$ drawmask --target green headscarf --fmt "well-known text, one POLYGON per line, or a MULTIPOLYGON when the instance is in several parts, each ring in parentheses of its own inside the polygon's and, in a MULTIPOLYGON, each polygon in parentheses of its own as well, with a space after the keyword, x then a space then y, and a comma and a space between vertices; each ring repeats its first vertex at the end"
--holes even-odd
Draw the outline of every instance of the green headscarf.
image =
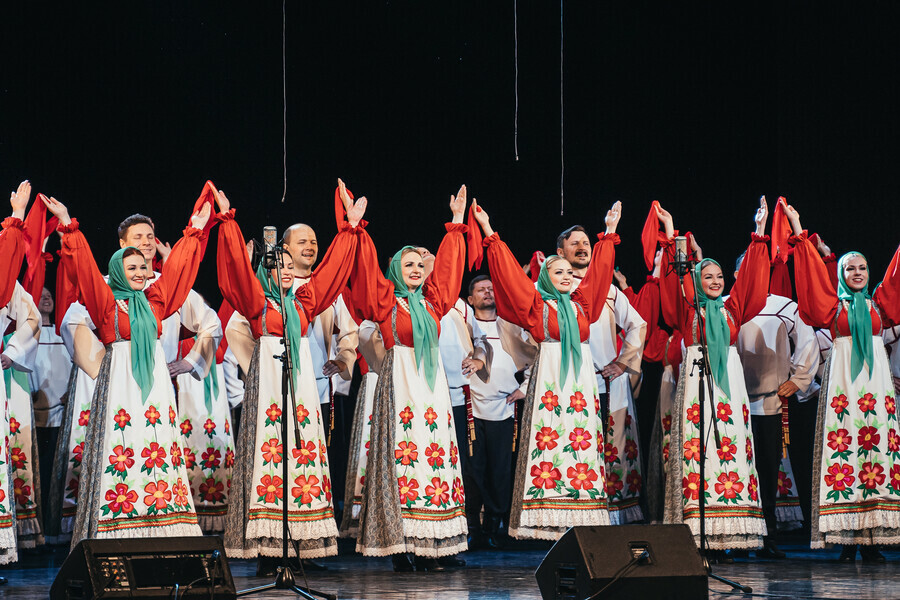
POLYGON ((424 305, 424 298, 421 285, 411 292, 402 277, 402 256, 409 251, 418 253, 416 247, 410 246, 405 246, 394 254, 385 273, 386 278, 393 283, 395 298, 407 298, 413 331, 413 343, 417 371, 420 363, 424 363, 425 381, 433 392, 438 360, 438 339, 437 324, 424 305))
MULTIPOLYGON (((10 369, 5 369, 3 373, 6 391, 7 399, 9 399, 11 394, 11 387, 12 381, 16 381, 17 385, 30 394, 32 390, 31 390, 27 375, 27 374, 13 367, 8 368, 10 369)), ((3 337, 3 341, 4 349, 8 344, 9 340, 14 334, 10 333, 3 337)))
MULTIPOLYGON (((128 300, 128 311, 131 334, 131 360, 133 376, 141 390, 142 402, 146 402, 154 383, 153 373, 155 365, 155 344, 159 334, 157 321, 143 290, 133 290, 125 274, 123 260, 124 253, 132 247, 125 247, 114 253, 110 259, 108 267, 108 284, 112 290, 115 300, 128 300)), ((139 254, 142 260, 144 256, 139 254)))
POLYGON ((703 259, 694 268, 694 292, 697 298, 698 306, 705 314, 705 329, 709 364, 713 379, 726 396, 730 398, 730 389, 727 366, 730 343, 730 330, 724 312, 724 301, 721 295, 714 299, 708 297, 703 291, 701 283, 701 274, 702 268, 711 264, 721 267, 714 259, 703 259))
POLYGON ((554 300, 557 304, 557 316, 561 345, 560 390, 565 383, 571 359, 576 379, 582 363, 580 330, 575 312, 570 301, 570 294, 558 291, 549 277, 548 264, 562 258, 556 255, 550 255, 542 264, 537 282, 537 289, 543 300, 554 300))
POLYGON ((848 252, 841 257, 838 263, 838 298, 849 303, 847 316, 852 340, 851 367, 851 376, 854 381, 864 365, 868 365, 870 372, 873 364, 872 324, 870 311, 866 301, 870 296, 868 292, 868 286, 861 291, 855 293, 846 283, 844 277, 844 268, 846 263, 850 258, 857 257, 865 258, 860 252, 848 252))
MULTIPOLYGON (((283 293, 285 302, 283 320, 291 349, 292 372, 295 378, 300 372, 300 349, 302 337, 302 324, 296 307, 294 290, 288 290, 283 293)), ((264 261, 260 261, 256 275, 261 284, 265 297, 274 301, 277 305, 279 301, 279 288, 272 278, 268 270, 264 268, 264 261)))

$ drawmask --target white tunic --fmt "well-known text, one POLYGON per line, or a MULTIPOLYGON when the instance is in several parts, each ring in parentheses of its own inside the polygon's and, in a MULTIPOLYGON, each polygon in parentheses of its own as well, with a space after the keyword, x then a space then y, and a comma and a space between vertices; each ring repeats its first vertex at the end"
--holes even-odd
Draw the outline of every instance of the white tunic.
POLYGON ((67 390, 72 361, 63 341, 52 325, 41 328, 34 368, 28 378, 32 390, 36 427, 59 427, 62 423, 64 411, 61 399, 67 390))
POLYGON ((527 380, 521 385, 517 383, 515 376, 517 370, 513 358, 502 347, 497 323, 499 319, 491 320, 482 320, 474 318, 474 312, 469 310, 469 321, 478 329, 492 348, 492 355, 490 369, 490 378, 486 383, 478 377, 469 378, 473 415, 477 418, 489 421, 501 421, 511 418, 514 413, 514 405, 507 403, 506 398, 517 389, 521 389, 524 394, 527 388, 527 380))

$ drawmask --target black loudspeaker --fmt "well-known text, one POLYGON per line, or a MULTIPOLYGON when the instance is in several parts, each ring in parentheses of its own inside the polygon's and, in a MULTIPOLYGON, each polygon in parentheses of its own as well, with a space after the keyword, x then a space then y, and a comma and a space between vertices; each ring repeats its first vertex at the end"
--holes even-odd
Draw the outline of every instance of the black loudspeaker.
POLYGON ((622 526, 597 526, 575 527, 566 532, 550 550, 535 573, 543 600, 584 600, 599 592, 619 574, 621 578, 613 583, 597 596, 597 600, 663 600, 674 599, 683 600, 708 599, 708 577, 689 527, 685 525, 626 525, 622 526), (628 564, 645 552, 647 556, 620 573, 628 564))
POLYGON ((50 600, 77 600, 129 598, 134 599, 183 598, 213 598, 217 600, 233 600, 237 596, 221 538, 209 536, 205 537, 137 538, 131 539, 85 539, 78 543, 65 560, 50 589, 50 600))

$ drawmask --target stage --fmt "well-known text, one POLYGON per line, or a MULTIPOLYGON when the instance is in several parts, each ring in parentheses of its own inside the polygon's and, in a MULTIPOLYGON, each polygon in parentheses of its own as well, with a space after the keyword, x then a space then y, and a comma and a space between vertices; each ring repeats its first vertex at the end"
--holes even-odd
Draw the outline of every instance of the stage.
MULTIPOLYGON (((445 599, 492 600, 539 600, 540 596, 533 573, 547 551, 531 545, 520 550, 497 552, 469 552, 462 555, 468 562, 467 568, 440 573, 393 573, 390 559, 366 559, 352 552, 352 547, 341 544, 342 555, 321 561, 330 568, 327 572, 308 572, 311 587, 320 591, 336 593, 340 599, 407 600, 445 599)), ((717 566, 715 572, 753 587, 753 597, 791 600, 822 599, 883 600, 900 598, 900 580, 897 575, 900 551, 884 552, 889 561, 886 565, 840 564, 835 561, 839 550, 812 551, 799 545, 784 545, 790 559, 783 561, 736 560, 735 564, 717 566)), ((0 571, 10 582, 0 590, 0 599, 31 599, 44 598, 67 552, 62 548, 52 551, 22 555, 19 563, 0 571)), ((230 564, 237 588, 243 589, 267 583, 269 579, 255 577, 255 561, 231 560, 230 564)), ((716 581, 710 584, 710 598, 752 597, 732 592, 716 581)), ((251 597, 260 600, 291 597, 289 593, 278 591, 251 597)))

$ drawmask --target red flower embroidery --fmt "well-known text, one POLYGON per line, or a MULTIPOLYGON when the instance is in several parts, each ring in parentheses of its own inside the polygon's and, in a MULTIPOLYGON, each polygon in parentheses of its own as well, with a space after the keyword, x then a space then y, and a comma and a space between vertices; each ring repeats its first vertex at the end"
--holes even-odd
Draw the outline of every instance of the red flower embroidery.
POLYGON ((261 449, 265 464, 272 463, 276 465, 280 463, 283 458, 283 446, 277 438, 272 438, 262 444, 261 449))
POLYGON ((275 423, 279 421, 282 413, 281 409, 273 402, 267 410, 266 409, 266 414, 270 423, 275 423))
POLYGON ((152 405, 145 411, 144 415, 147 420, 147 425, 155 426, 161 416, 158 410, 152 405))
POLYGON ((431 443, 425 452, 429 466, 436 468, 442 467, 444 463, 443 456, 445 455, 445 451, 439 447, 437 443, 431 443))
POLYGON ((332 500, 332 494, 331 490, 332 488, 331 483, 327 475, 323 475, 323 483, 322 487, 325 492, 325 498, 326 502, 332 500))
POLYGON ((212 420, 208 418, 204 424, 203 427, 207 435, 211 436, 215 433, 216 425, 212 420))
POLYGON ((9 426, 10 434, 17 434, 20 427, 20 423, 13 417, 9 417, 9 426))
POLYGON ((885 409, 888 415, 895 415, 896 409, 896 405, 895 398, 891 396, 885 396, 885 409))
POLYGON ((859 482, 864 485, 866 489, 874 489, 878 486, 884 484, 885 478, 884 469, 881 464, 868 462, 862 465, 859 474, 859 482))
POLYGON ((592 437, 590 433, 584 429, 576 427, 569 435, 570 444, 571 448, 575 451, 585 450, 591 447, 591 441, 592 437))
POLYGON ((756 502, 758 498, 758 483, 757 479, 754 475, 750 475, 749 478, 748 489, 750 500, 756 502))
POLYGON ((825 484, 837 491, 842 491, 850 488, 853 484, 854 477, 853 476, 854 470, 851 465, 842 463, 836 463, 829 466, 824 477, 825 484))
POLYGON ((626 477, 626 482, 629 487, 629 493, 634 494, 640 491, 642 484, 642 478, 636 469, 632 469, 626 477))
POLYGON ((455 503, 460 504, 464 504, 465 500, 465 495, 463 485, 461 479, 458 477, 454 480, 452 492, 452 497, 455 503))
POLYGON ((784 496, 789 496, 793 483, 791 479, 787 475, 784 471, 779 471, 778 478, 778 494, 784 496))
POLYGON ((875 427, 867 426, 859 429, 857 441, 859 446, 864 450, 869 451, 880 442, 880 435, 875 427))
POLYGON ((30 503, 29 498, 31 494, 31 486, 25 485, 25 481, 21 478, 16 477, 14 481, 14 493, 16 504, 25 507, 30 503))
POLYGON ((439 477, 433 477, 430 487, 426 485, 425 492, 430 498, 430 503, 435 506, 442 506, 448 503, 449 497, 449 485, 445 482, 441 481, 439 477))
POLYGON ((732 412, 731 406, 723 402, 718 402, 717 409, 716 413, 719 420, 725 423, 730 423, 732 422, 731 418, 732 412))
POLYGON ((113 489, 106 491, 105 498, 109 503, 107 508, 116 515, 121 513, 130 514, 134 509, 134 504, 138 499, 137 491, 129 490, 128 485, 121 483, 117 483, 113 489))
POLYGON ((701 456, 700 449, 700 437, 695 437, 683 443, 684 451, 684 460, 689 461, 699 461, 701 456))
POLYGON ((150 447, 146 447, 142 450, 141 457, 146 459, 144 464, 144 468, 151 469, 155 467, 160 468, 165 464, 166 451, 156 442, 151 442, 150 447))
POLYGON ((84 446, 85 442, 83 440, 73 448, 73 458, 72 460, 76 467, 82 463, 84 446))
POLYGON ((662 422, 663 429, 664 433, 668 433, 671 431, 671 427, 672 419, 670 414, 668 414, 663 417, 662 422))
POLYGON ((398 479, 398 484, 401 504, 402 503, 412 504, 418 497, 418 482, 414 479, 407 480, 407 477, 403 476, 398 479))
POLYGON ((114 417, 116 424, 115 429, 124 430, 125 427, 130 425, 131 416, 122 407, 117 413, 114 417))
POLYGON ((618 455, 618 451, 614 444, 610 443, 606 443, 604 449, 604 457, 606 465, 613 464, 619 461, 618 455))
POLYGON ((845 452, 852 442, 852 438, 846 429, 841 428, 834 431, 829 432, 827 437, 828 441, 827 445, 833 450, 839 453, 845 452))
POLYGON ((587 402, 582 392, 577 391, 570 398, 570 406, 576 413, 581 412, 586 408, 587 402))
POLYGON ((177 416, 176 413, 175 409, 171 406, 170 405, 168 411, 169 417, 169 421, 170 425, 175 425, 177 416))
POLYGON ((267 474, 262 476, 260 483, 257 487, 257 494, 264 503, 277 503, 277 499, 283 499, 282 479, 277 476, 272 476, 267 474))
POLYGON ((302 404, 297 406, 296 413, 297 417, 297 421, 301 426, 306 424, 308 421, 308 417, 310 413, 302 404))
POLYGON ((23 450, 17 447, 13 447, 10 452, 9 457, 10 462, 14 468, 14 469, 19 470, 24 469, 27 463, 27 458, 23 450))
POLYGON ((424 415, 424 417, 428 425, 432 425, 437 418, 437 414, 432 407, 428 407, 424 415))
POLYGON ((208 447, 206 451, 202 454, 203 464, 203 468, 208 469, 216 469, 220 464, 221 452, 213 447, 208 447))
POLYGON ((315 464, 316 456, 316 444, 312 441, 308 441, 304 444, 301 440, 300 448, 292 448, 292 455, 297 461, 299 465, 315 464))
POLYGON ((896 464, 891 468, 890 475, 890 485, 896 492, 900 492, 900 464, 896 464))
POLYGON ((733 443, 730 437, 724 436, 720 440, 720 446, 717 451, 720 461, 729 462, 734 460, 734 455, 737 451, 736 444, 733 443))
MULTIPOLYGON (((87 410, 80 411, 78 422, 78 425, 84 427, 88 425, 89 421, 90 413, 91 412, 89 409, 87 410)), ((12 424, 12 418, 10 423, 12 424)))
POLYGON ((299 500, 299 504, 311 504, 314 499, 318 498, 321 494, 321 488, 319 485, 319 479, 314 474, 308 477, 301 475, 295 479, 295 484, 298 486, 291 489, 292 497, 299 500))
POLYGON ((220 481, 216 481, 211 477, 199 485, 199 491, 203 500, 209 502, 219 502, 223 500, 224 496, 224 484, 220 481))
POLYGON ((727 473, 724 472, 720 474, 715 485, 715 492, 722 495, 727 499, 733 499, 743 490, 744 485, 741 481, 737 472, 732 471, 727 473))
POLYGON ((630 427, 633 420, 631 414, 627 413, 624 422, 625 428, 630 427))
POLYGON ((155 505, 156 510, 162 510, 167 507, 172 495, 171 491, 168 490, 168 485, 164 480, 157 482, 151 482, 146 485, 144 489, 146 495, 143 501, 145 505, 149 507, 155 505))
POLYGON ((183 456, 184 460, 185 468, 189 470, 194 467, 196 463, 196 459, 195 455, 192 450, 188 447, 183 447, 183 456))
POLYGON ((395 459, 403 465, 409 465, 414 463, 417 459, 418 452, 416 444, 412 442, 401 441, 398 445, 398 449, 395 452, 395 459))
POLYGON ((188 506, 188 488, 183 482, 181 478, 178 478, 173 488, 176 506, 183 507, 188 506))
POLYGON ((615 497, 624 488, 624 483, 621 479, 619 474, 615 472, 611 472, 607 477, 606 484, 606 488, 607 496, 611 499, 615 497))
POLYGON ((451 440, 450 445, 450 462, 453 466, 457 465, 458 461, 458 448, 451 440))
POLYGON ((835 410, 835 413, 839 415, 843 413, 849 404, 846 395, 842 394, 834 397, 831 403, 831 407, 835 410))
POLYGON ((638 453, 638 447, 635 440, 631 439, 626 439, 624 450, 625 457, 629 460, 633 460, 637 459, 638 453))
POLYGON ((173 467, 177 467, 181 465, 182 461, 182 452, 176 441, 173 443, 170 449, 170 461, 173 467))
POLYGON ((692 404, 687 410, 686 416, 689 421, 695 425, 699 423, 700 413, 700 408, 698 404, 692 404))
POLYGON ((746 449, 745 449, 747 457, 748 462, 753 460, 753 444, 751 439, 747 437, 746 442, 746 449))
POLYGON ((861 410, 864 414, 875 410, 875 408, 877 401, 871 393, 867 393, 862 397, 858 399, 858 404, 861 410))
POLYGON ((540 399, 544 408, 545 408, 549 411, 554 411, 558 406, 558 396, 554 394, 552 390, 548 390, 540 399))
POLYGON ((406 406, 403 410, 399 415, 401 419, 403 424, 405 425, 409 424, 414 417, 414 415, 409 406, 406 406))
POLYGON ((224 464, 226 468, 231 468, 234 464, 234 451, 229 447, 226 451, 224 459, 224 464))
POLYGON ((543 461, 536 465, 532 465, 530 473, 533 478, 533 485, 538 488, 552 489, 556 487, 557 483, 562 477, 561 473, 558 468, 554 467, 552 462, 543 461))
POLYGON ((226 419, 225 422, 224 427, 224 431, 226 434, 230 433, 230 423, 228 419, 226 419))
POLYGON ((134 465, 134 452, 132 448, 124 448, 123 445, 117 445, 113 450, 113 454, 110 455, 108 459, 110 464, 113 466, 115 471, 122 472, 134 465))
POLYGON ((742 409, 743 421, 745 425, 749 425, 749 420, 750 414, 748 408, 746 404, 744 404, 743 406, 742 404, 742 409))
POLYGON ((192 431, 192 425, 189 419, 185 419, 181 424, 180 427, 182 435, 189 437, 192 431))
POLYGON ((598 477, 595 471, 589 468, 588 463, 576 463, 575 467, 569 467, 567 471, 567 476, 570 480, 570 485, 577 490, 589 490, 594 488, 594 482, 597 481, 598 477))
POLYGON ((540 451, 551 450, 558 446, 556 441, 559 437, 559 435, 556 431, 549 427, 542 427, 541 430, 536 433, 535 438, 537 443, 537 447, 540 451))
POLYGON ((893 429, 889 429, 887 436, 888 450, 893 453, 900 452, 900 435, 893 429))

